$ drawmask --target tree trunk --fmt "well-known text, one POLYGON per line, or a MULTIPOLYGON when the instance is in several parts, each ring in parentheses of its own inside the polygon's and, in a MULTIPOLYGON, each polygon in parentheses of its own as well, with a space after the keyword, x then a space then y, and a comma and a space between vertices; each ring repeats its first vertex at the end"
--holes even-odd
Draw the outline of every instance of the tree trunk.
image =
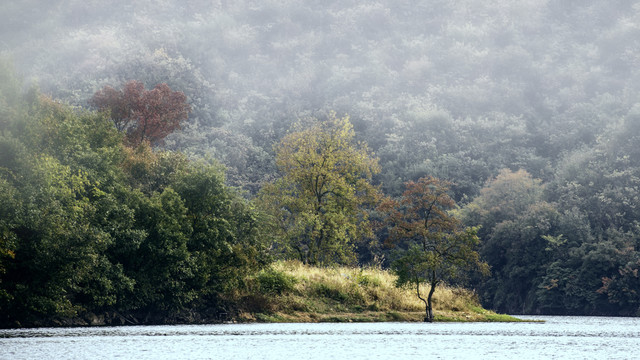
POLYGON ((435 284, 433 283, 432 282, 431 287, 427 299, 428 306, 427 304, 427 315, 425 319, 425 322, 433 322, 433 315, 432 300, 432 296, 435 290, 435 284))
POLYGON ((434 318, 433 314, 432 299, 433 294, 434 294, 437 283, 435 271, 432 272, 431 285, 430 290, 427 299, 427 312, 425 320, 425 322, 433 322, 433 318, 434 318))
POLYGON ((416 278, 415 280, 417 296, 425 305, 425 315, 424 322, 432 322, 428 319, 430 319, 429 315, 430 313, 430 303, 420 295, 420 283, 419 279, 416 278))

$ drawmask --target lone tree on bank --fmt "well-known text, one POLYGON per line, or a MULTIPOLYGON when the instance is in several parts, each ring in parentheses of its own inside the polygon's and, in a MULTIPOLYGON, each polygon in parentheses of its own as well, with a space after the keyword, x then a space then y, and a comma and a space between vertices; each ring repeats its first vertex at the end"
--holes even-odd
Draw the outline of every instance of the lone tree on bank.
POLYGON ((337 118, 335 113, 331 113, 327 121, 321 122, 314 120, 312 126, 294 131, 285 136, 275 148, 277 165, 281 178, 267 185, 261 190, 260 203, 274 217, 277 238, 284 240, 276 245, 289 256, 299 258, 304 264, 352 263, 355 259, 354 244, 372 233, 366 207, 375 207, 379 199, 378 190, 370 184, 372 175, 379 171, 377 159, 373 158, 365 144, 354 142, 355 133, 348 117, 337 118))
POLYGON ((144 85, 138 81, 129 81, 124 85, 123 90, 117 90, 107 85, 96 93, 88 102, 101 111, 108 111, 113 122, 118 131, 126 133, 126 138, 129 144, 134 147, 146 141, 153 145, 159 145, 167 135, 180 128, 180 123, 188 118, 188 114, 191 110, 184 93, 177 91, 172 91, 166 83, 158 84, 151 90, 145 90, 144 85))
POLYGON ((488 273, 488 265, 480 260, 476 249, 479 243, 475 228, 464 228, 458 220, 447 212, 455 206, 453 199, 448 195, 449 183, 432 177, 423 177, 416 182, 410 181, 405 184, 406 190, 399 200, 389 199, 380 204, 379 209, 387 213, 387 224, 389 228, 389 241, 404 250, 398 259, 392 263, 392 268, 398 277, 397 286, 410 285, 415 287, 418 298, 424 302, 426 315, 424 321, 433 322, 432 297, 437 285, 444 280, 452 278, 461 272, 475 267, 484 273, 488 273), (429 290, 426 297, 419 291, 422 283, 429 284, 429 290))

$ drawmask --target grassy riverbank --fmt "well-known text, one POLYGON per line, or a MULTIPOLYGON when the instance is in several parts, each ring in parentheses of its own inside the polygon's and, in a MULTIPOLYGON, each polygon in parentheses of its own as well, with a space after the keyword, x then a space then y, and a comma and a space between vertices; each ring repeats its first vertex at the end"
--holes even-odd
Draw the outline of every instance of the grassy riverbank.
MULTIPOLYGON (((360 322, 387 321, 422 321, 424 317, 424 305, 416 296, 414 289, 404 289, 395 287, 395 276, 388 271, 372 268, 353 268, 343 267, 321 268, 306 266, 298 262, 279 262, 272 265, 270 269, 264 270, 249 280, 249 294, 238 295, 238 320, 249 322, 360 322)), ((479 305, 475 294, 465 289, 442 286, 437 288, 434 297, 435 321, 520 321, 510 316, 498 314, 484 309, 479 305)))

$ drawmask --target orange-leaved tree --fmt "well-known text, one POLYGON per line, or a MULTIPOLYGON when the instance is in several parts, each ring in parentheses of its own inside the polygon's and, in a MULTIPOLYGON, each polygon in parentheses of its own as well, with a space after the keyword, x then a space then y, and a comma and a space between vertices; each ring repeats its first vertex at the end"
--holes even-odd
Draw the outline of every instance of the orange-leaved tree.
POLYGON ((458 220, 448 212, 455 207, 455 203, 448 193, 450 183, 433 177, 428 176, 420 179, 416 182, 410 181, 405 184, 406 190, 399 200, 387 199, 378 208, 387 214, 387 225, 389 229, 389 241, 403 250, 397 260, 393 262, 392 268, 398 277, 397 284, 415 286, 418 298, 425 303, 425 321, 429 322, 433 321, 432 297, 437 286, 442 280, 450 279, 465 270, 476 267, 483 273, 488 273, 488 265, 480 260, 476 248, 480 242, 476 234, 477 228, 464 228, 458 220), (426 299, 420 292, 421 283, 428 283, 430 287, 426 299))
POLYGON ((126 83, 121 91, 108 86, 96 92, 89 103, 101 111, 109 111, 111 119, 118 130, 125 133, 127 141, 131 146, 136 146, 146 141, 153 145, 160 145, 165 137, 180 127, 180 123, 186 120, 191 109, 184 94, 179 91, 172 91, 168 85, 164 83, 156 85, 152 90, 145 90, 144 85, 139 81, 134 80, 126 83))

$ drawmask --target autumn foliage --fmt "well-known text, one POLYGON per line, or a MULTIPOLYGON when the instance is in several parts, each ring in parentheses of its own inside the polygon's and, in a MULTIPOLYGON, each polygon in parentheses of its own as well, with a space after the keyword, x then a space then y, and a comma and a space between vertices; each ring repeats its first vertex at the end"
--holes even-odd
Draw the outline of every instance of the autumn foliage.
POLYGON ((175 130, 179 128, 182 121, 186 120, 191 109, 183 92, 172 91, 166 83, 158 84, 151 90, 145 90, 144 85, 138 81, 128 81, 121 91, 107 86, 95 93, 89 102, 101 111, 108 111, 113 122, 118 131, 126 133, 127 142, 134 147, 145 141, 153 145, 161 144, 164 138, 175 130))
POLYGON ((436 286, 443 281, 451 279, 470 269, 477 268, 481 273, 488 274, 489 269, 487 264, 480 260, 477 250, 479 239, 476 234, 478 229, 465 227, 448 211, 455 208, 455 201, 448 195, 450 183, 427 175, 416 182, 410 181, 405 184, 406 189, 400 200, 388 199, 377 208, 384 213, 388 214, 387 223, 391 242, 403 250, 392 264, 392 268, 398 277, 398 285, 412 285, 418 297, 425 305, 425 321, 432 322, 434 317, 432 299, 436 286), (419 292, 422 283, 429 283, 429 291, 426 297, 419 292))

